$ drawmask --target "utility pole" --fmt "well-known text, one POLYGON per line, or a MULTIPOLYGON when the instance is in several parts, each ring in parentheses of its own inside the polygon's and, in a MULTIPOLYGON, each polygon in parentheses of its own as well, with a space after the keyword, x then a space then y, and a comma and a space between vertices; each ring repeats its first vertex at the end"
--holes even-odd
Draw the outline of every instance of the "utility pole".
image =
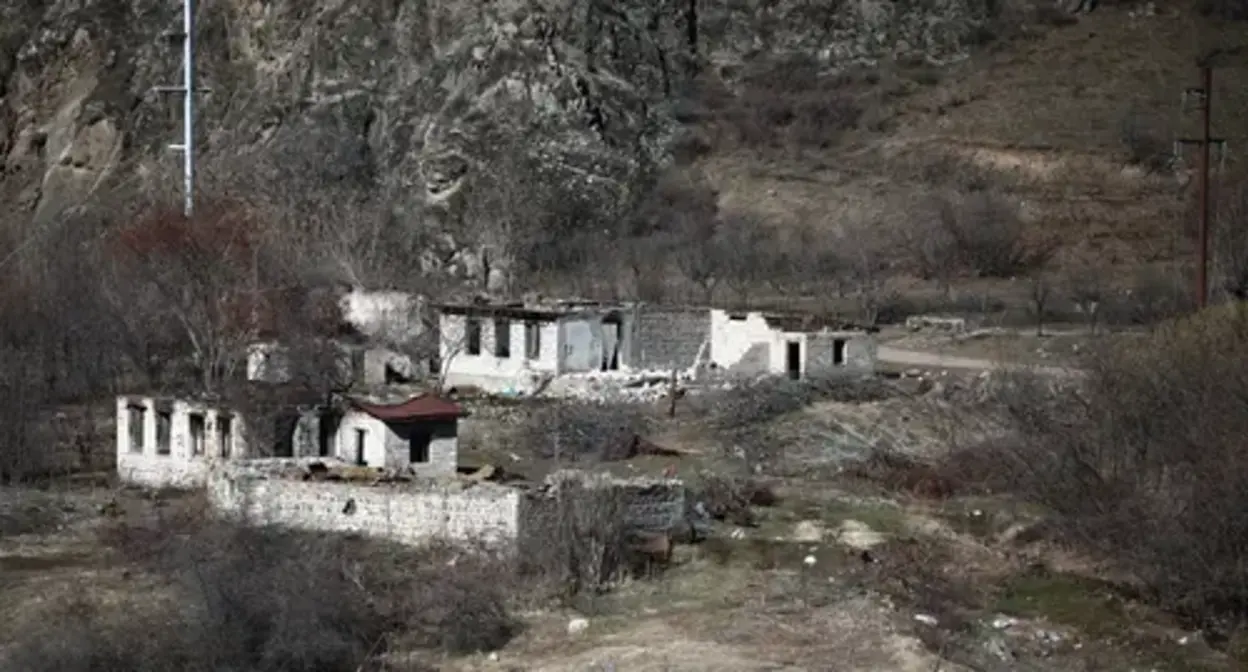
POLYGON ((1216 143, 1224 149, 1224 140, 1211 137, 1212 99, 1212 65, 1207 62, 1200 64, 1201 86, 1184 90, 1181 110, 1186 112, 1188 101, 1194 99, 1201 114, 1200 133, 1197 138, 1181 138, 1176 143, 1178 150, 1183 146, 1197 145, 1200 151, 1197 170, 1199 209, 1198 257, 1196 291, 1196 304, 1198 308, 1206 307, 1208 299, 1208 267, 1210 218, 1211 146, 1216 143))
POLYGON ((182 152, 183 164, 184 215, 189 218, 194 211, 194 180, 195 144, 194 140, 195 102, 195 93, 207 92, 207 89, 197 89, 195 77, 195 31, 194 18, 195 4, 194 0, 183 0, 183 24, 181 32, 165 33, 166 38, 180 39, 182 43, 182 84, 177 86, 157 86, 154 90, 164 93, 182 93, 183 102, 182 143, 169 145, 169 149, 182 152))

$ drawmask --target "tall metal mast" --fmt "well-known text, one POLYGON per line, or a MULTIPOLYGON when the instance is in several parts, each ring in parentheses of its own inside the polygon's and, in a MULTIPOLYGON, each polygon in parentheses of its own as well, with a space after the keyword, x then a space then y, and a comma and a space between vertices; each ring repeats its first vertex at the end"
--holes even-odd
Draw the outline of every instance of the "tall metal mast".
POLYGON ((195 93, 203 91, 196 87, 195 77, 194 38, 194 0, 183 0, 183 24, 181 33, 168 33, 167 37, 174 39, 181 39, 183 62, 182 84, 178 86, 161 86, 155 87, 157 91, 171 93, 181 93, 183 97, 183 117, 182 142, 178 144, 170 144, 169 149, 182 152, 183 164, 184 213, 188 218, 192 215, 194 208, 194 178, 195 146, 194 142, 195 102, 195 93))

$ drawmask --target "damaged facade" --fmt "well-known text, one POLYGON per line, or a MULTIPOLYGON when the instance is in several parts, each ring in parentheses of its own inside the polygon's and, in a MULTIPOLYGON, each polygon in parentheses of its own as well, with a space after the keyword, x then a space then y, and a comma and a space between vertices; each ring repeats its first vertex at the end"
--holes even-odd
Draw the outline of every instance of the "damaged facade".
POLYGON ((439 356, 445 388, 470 387, 493 393, 532 394, 541 390, 552 378, 569 373, 628 370, 634 366, 636 311, 635 306, 574 302, 541 304, 472 304, 439 306, 439 356))
POLYGON ((823 319, 807 315, 754 312, 734 312, 712 308, 710 312, 710 358, 715 367, 729 374, 748 376, 769 375, 783 375, 794 379, 841 374, 868 375, 874 372, 876 359, 875 330, 843 322, 823 319))
POLYGON ((432 395, 418 395, 393 404, 345 397, 328 404, 279 402, 263 413, 255 406, 249 414, 217 402, 144 396, 122 396, 117 399, 117 470, 122 482, 149 487, 200 488, 207 483, 214 469, 226 463, 273 457, 280 458, 316 457, 337 459, 352 465, 412 473, 430 477, 456 473, 460 406, 432 395))

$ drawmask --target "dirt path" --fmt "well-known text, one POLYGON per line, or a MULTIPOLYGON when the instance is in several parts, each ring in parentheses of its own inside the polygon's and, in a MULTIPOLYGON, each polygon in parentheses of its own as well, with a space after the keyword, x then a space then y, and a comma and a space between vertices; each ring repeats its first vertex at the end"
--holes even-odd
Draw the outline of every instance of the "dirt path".
MULTIPOLYGON (((902 349, 880 345, 877 351, 878 361, 908 366, 928 368, 988 370, 1010 367, 1010 363, 984 359, 944 355, 937 353, 902 349)), ((1077 373, 1076 369, 1054 366, 1026 366, 1028 370, 1049 375, 1071 375, 1077 373)))

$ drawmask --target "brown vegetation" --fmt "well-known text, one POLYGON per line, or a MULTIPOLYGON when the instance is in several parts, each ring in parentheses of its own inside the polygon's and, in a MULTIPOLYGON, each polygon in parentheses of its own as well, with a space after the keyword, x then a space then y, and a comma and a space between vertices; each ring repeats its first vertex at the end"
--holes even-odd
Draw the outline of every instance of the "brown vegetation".
POLYGON ((998 417, 1008 420, 1010 437, 956 450, 940 465, 925 467, 910 463, 870 464, 861 469, 874 480, 921 494, 1008 492, 1049 509, 1065 538, 1092 553, 1111 559, 1131 576, 1156 603, 1206 627, 1222 628, 1248 616, 1248 578, 1240 567, 1248 532, 1236 512, 1244 510, 1248 463, 1242 459, 1242 437, 1248 426, 1242 401, 1248 393, 1248 316, 1238 304, 1210 310, 1161 328, 1149 342, 1132 349, 1096 353, 1087 359, 1087 379, 1059 384, 1028 374, 1013 374, 997 387, 992 399, 998 417))
POLYGON ((102 539, 126 559, 172 584, 180 599, 170 604, 145 604, 120 620, 106 607, 81 596, 62 606, 63 614, 53 622, 29 622, 13 648, 11 663, 18 669, 36 670, 164 672, 168 671, 237 669, 282 671, 296 669, 343 670, 369 669, 375 656, 400 645, 407 649, 467 652, 494 649, 509 641, 518 628, 507 608, 506 571, 488 558, 449 547, 414 551, 363 540, 235 527, 184 514, 147 524, 130 520, 108 528, 102 539))

